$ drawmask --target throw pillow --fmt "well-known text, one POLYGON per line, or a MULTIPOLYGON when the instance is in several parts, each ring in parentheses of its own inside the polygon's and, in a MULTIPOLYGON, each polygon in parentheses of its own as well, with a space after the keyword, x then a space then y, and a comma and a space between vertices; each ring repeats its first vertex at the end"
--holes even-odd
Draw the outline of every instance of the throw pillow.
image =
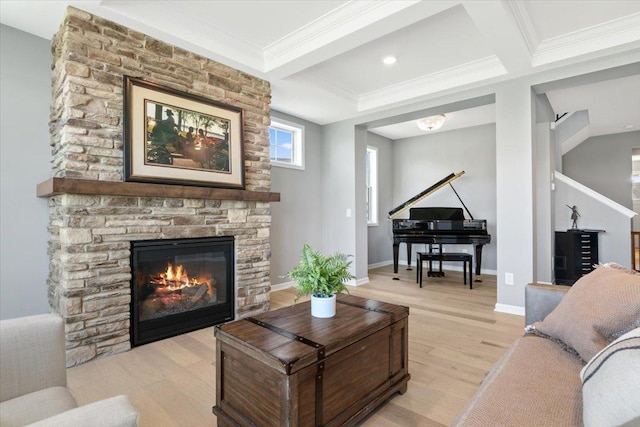
POLYGON ((583 386, 583 420, 585 427, 602 427, 626 425, 640 425, 640 327, 622 336, 606 347, 590 360, 580 373, 583 386))
POLYGON ((626 270, 616 265, 599 265, 595 270, 579 279, 566 294, 555 309, 542 321, 534 323, 534 330, 536 334, 558 340, 576 352, 584 361, 588 361, 611 342, 625 333, 640 326, 640 275, 633 271, 626 270))

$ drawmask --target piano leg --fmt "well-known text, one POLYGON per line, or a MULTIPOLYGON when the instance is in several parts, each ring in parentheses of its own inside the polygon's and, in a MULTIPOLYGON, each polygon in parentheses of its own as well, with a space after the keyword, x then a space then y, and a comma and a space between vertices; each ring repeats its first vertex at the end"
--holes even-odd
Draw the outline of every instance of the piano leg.
POLYGON ((483 282, 480 278, 481 263, 482 257, 482 253, 483 245, 475 245, 475 259, 476 263, 475 268, 475 276, 476 274, 475 282, 483 282))
POLYGON ((408 243, 407 241, 406 245, 407 249, 407 261, 408 263, 407 270, 412 270, 411 266, 411 262, 412 254, 411 255, 412 249, 412 243, 408 243))
POLYGON ((393 280, 399 280, 398 274, 398 270, 399 250, 399 242, 394 241, 393 246, 393 269, 394 275, 393 280))
MULTIPOLYGON (((442 277, 446 276, 442 268, 442 259, 438 260, 440 261, 436 261, 439 265, 439 270, 437 271, 433 271, 433 268, 432 263, 435 261, 430 260, 429 263, 429 268, 428 277, 442 277)), ((442 248, 442 244, 435 244, 436 247, 437 245, 437 252, 435 252, 441 254, 443 253, 442 248)), ((435 245, 429 244, 428 249, 429 247, 429 252, 430 254, 434 253, 433 246, 435 245)))

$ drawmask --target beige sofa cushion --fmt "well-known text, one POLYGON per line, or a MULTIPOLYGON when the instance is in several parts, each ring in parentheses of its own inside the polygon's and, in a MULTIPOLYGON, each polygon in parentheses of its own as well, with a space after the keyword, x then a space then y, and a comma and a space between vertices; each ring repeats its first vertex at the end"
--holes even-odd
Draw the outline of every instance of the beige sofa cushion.
POLYGON ((536 333, 559 340, 575 351, 585 361, 589 361, 602 349, 618 337, 640 325, 640 274, 620 268, 615 266, 599 266, 592 272, 580 278, 567 293, 555 309, 542 321, 534 324, 536 333))
POLYGON ((624 425, 640 425, 640 328, 636 328, 613 342, 599 353, 582 369, 580 376, 583 382, 583 417, 585 427, 606 427, 624 425))
POLYGON ((563 350, 556 342, 533 335, 525 335, 514 342, 505 355, 494 365, 467 407, 452 424, 452 426, 516 426, 520 427, 577 426, 582 425, 582 399, 579 372, 583 365, 579 357, 563 350))
POLYGON ((119 395, 114 397, 87 404, 24 427, 133 427, 137 427, 139 419, 137 412, 130 403, 127 397, 123 395, 119 395))
POLYGON ((0 379, 0 401, 4 401, 37 391, 53 387, 66 387, 66 359, 64 329, 64 323, 62 317, 52 314, 42 314, 31 316, 4 320, 0 321, 0 379))
POLYGON ((41 390, 8 400, 0 403, 0 426, 5 427, 15 427, 24 426, 31 423, 36 422, 68 410, 76 408, 76 402, 66 387, 53 387, 47 389, 41 390))

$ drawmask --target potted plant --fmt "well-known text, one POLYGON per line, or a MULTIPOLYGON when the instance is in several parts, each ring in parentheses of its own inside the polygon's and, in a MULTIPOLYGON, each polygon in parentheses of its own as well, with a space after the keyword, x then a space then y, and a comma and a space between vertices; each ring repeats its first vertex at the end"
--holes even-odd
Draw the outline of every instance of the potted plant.
POLYGON ((350 293, 344 283, 355 277, 348 271, 351 264, 346 254, 338 253, 328 256, 312 249, 309 245, 304 244, 299 264, 286 275, 298 284, 298 290, 296 297, 296 301, 300 296, 311 295, 311 316, 325 318, 334 316, 336 309, 336 293, 343 292, 350 293))

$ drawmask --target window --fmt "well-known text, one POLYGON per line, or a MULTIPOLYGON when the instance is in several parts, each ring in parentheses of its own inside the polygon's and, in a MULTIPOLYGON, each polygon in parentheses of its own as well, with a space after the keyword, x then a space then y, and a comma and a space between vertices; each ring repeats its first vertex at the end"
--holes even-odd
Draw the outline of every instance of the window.
POLYGON ((270 157, 272 165, 300 169, 304 169, 304 127, 300 125, 289 122, 279 119, 273 119, 269 128, 270 148, 270 157))
POLYGON ((366 193, 367 215, 367 219, 368 225, 378 225, 378 153, 377 148, 369 146, 368 145, 366 155, 366 185, 367 189, 366 193))

